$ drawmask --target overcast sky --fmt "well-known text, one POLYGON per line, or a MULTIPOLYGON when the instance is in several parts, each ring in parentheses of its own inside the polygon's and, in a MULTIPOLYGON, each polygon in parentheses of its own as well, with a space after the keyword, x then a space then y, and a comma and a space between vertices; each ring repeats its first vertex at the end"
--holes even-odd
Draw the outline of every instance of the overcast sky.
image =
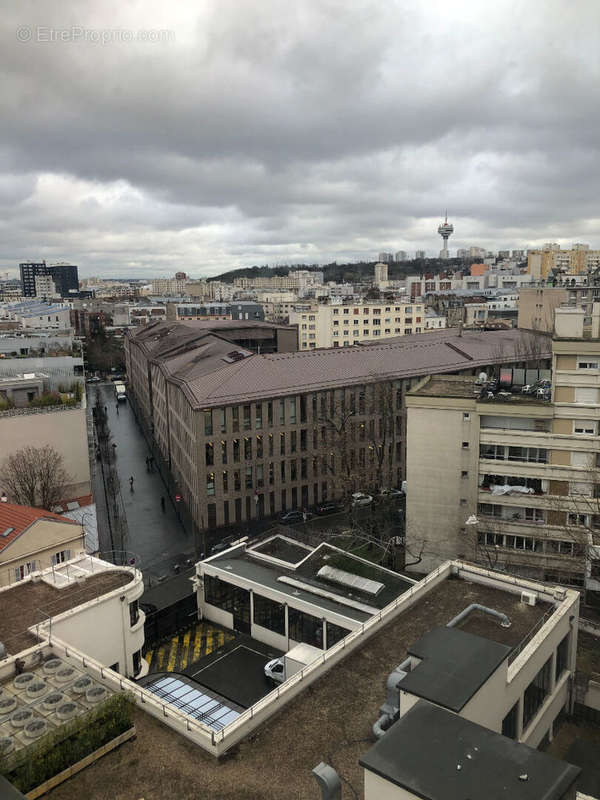
POLYGON ((155 0, 20 0, 3 8, 0 98, 0 270, 6 272, 23 260, 72 260, 84 275, 169 275, 179 268, 199 277, 250 264, 307 263, 375 258, 378 251, 423 248, 432 256, 442 247, 436 230, 446 208, 455 228, 450 250, 474 244, 492 249, 522 247, 548 241, 584 241, 600 249, 600 45, 600 2, 596 0, 453 0, 294 0, 197 0, 190 2, 155 0))

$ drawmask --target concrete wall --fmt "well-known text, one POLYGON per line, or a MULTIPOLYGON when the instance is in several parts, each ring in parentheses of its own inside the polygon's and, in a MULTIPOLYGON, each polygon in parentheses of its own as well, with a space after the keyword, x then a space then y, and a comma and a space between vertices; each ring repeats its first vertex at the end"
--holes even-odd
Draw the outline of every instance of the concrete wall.
POLYGON ((0 414, 0 441, 2 446, 1 453, 3 457, 26 446, 39 447, 50 444, 63 458, 65 468, 72 478, 72 482, 65 486, 65 497, 74 497, 90 493, 90 469, 88 455, 88 445, 85 407, 81 407, 20 415, 0 414))
POLYGON ((141 573, 136 572, 130 583, 110 593, 54 618, 52 622, 51 631, 53 635, 72 645, 108 667, 118 662, 120 673, 133 676, 133 654, 142 648, 144 640, 144 627, 145 615, 140 610, 138 622, 132 628, 130 624, 129 604, 141 596, 144 588, 141 573))
POLYGON ((364 796, 365 800, 419 800, 419 796, 414 794, 403 788, 398 786, 368 770, 364 770, 364 796))
POLYGON ((15 570, 22 565, 33 562, 36 570, 42 570, 52 566, 52 556, 61 551, 70 550, 70 558, 84 551, 84 538, 81 526, 55 520, 39 520, 4 549, 0 553, 0 586, 12 584, 16 581, 15 570))

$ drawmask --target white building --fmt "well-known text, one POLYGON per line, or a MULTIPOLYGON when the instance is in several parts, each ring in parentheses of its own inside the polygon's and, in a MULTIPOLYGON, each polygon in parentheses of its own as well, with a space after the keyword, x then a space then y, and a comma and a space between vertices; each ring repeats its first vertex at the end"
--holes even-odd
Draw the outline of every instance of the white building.
POLYGON ((386 286, 388 279, 388 263, 381 262, 374 265, 374 283, 378 286, 386 286))
POLYGON ((377 338, 381 339, 421 333, 426 330, 425 319, 425 309, 423 303, 395 302, 383 301, 352 304, 327 304, 315 305, 308 309, 297 310, 290 313, 290 324, 298 325, 299 335, 299 350, 305 350, 319 348, 346 347, 377 338))

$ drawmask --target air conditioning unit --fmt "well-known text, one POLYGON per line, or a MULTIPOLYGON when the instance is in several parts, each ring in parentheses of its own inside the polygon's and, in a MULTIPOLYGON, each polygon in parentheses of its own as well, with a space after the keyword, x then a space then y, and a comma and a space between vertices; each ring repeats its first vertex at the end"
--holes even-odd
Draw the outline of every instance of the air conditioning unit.
POLYGON ((530 606, 535 606, 537 601, 538 595, 534 592, 525 591, 521 591, 521 602, 526 604, 530 606))

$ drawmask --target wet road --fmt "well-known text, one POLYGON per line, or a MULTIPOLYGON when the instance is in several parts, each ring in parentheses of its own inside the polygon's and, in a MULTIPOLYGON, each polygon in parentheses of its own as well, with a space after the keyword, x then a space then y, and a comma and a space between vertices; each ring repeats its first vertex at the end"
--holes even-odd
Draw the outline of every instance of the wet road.
MULTIPOLYGON (((178 520, 174 509, 162 480, 155 466, 153 473, 147 471, 145 460, 149 453, 144 437, 127 402, 119 402, 117 414, 113 384, 100 384, 97 388, 108 411, 108 420, 113 442, 117 443, 116 462, 128 524, 128 538, 123 547, 140 557, 144 575, 156 579, 163 576, 171 577, 175 574, 174 565, 181 562, 182 554, 193 554, 194 543, 192 534, 186 534, 178 520), (134 476, 134 491, 130 492, 129 477, 134 476), (165 513, 161 509, 161 497, 165 497, 165 513)), ((95 402, 95 389, 90 394, 90 402, 95 402)))

